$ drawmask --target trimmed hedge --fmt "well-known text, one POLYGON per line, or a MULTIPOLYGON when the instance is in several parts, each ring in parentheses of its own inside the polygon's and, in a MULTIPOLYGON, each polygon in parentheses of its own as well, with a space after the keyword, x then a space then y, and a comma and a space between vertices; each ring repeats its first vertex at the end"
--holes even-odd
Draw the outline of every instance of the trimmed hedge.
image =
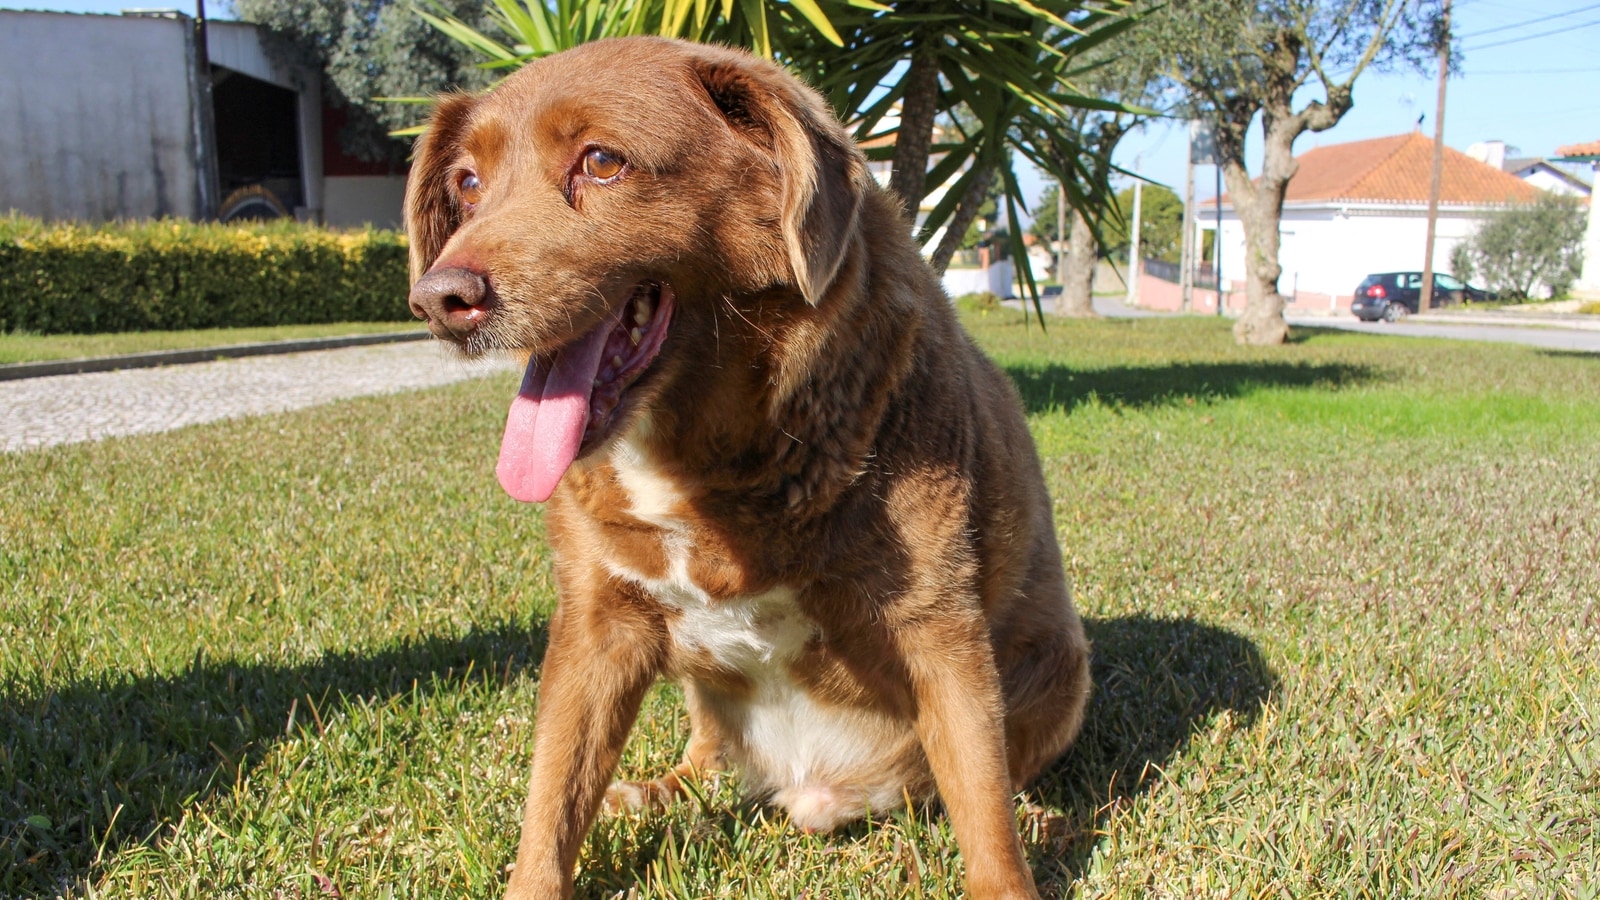
POLYGON ((92 226, 74 223, 47 223, 14 214, 0 219, 0 332, 93 333, 409 319, 407 247, 403 234, 382 230, 339 231, 287 222, 221 225, 172 220, 92 226))

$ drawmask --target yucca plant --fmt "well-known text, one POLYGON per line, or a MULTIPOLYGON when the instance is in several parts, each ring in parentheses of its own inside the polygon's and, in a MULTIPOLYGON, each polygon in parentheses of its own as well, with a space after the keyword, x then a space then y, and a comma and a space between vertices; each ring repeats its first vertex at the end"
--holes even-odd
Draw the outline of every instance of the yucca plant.
MULTIPOLYGON (((582 0, 487 0, 488 10, 507 40, 498 40, 472 27, 435 0, 429 0, 426 7, 417 7, 418 14, 446 34, 486 56, 488 68, 516 67, 534 59, 605 37, 652 35, 741 46, 763 56, 781 58, 773 39, 806 27, 838 48, 843 42, 816 0, 582 0)), ((880 5, 864 0, 852 0, 865 9, 883 9, 880 5)))
MULTIPOLYGON (((484 67, 510 68, 600 37, 651 34, 736 45, 783 62, 823 92, 841 119, 851 123, 858 140, 893 136, 893 146, 869 150, 869 156, 893 161, 892 189, 912 213, 941 184, 948 188, 920 221, 919 238, 925 242, 941 230, 963 234, 996 177, 1003 183, 1007 211, 1013 223, 1026 205, 1015 170, 1020 155, 1065 185, 1069 199, 1096 223, 1110 207, 1109 166, 1084 163, 1091 154, 1062 123, 1068 110, 1123 108, 1074 88, 1073 79, 1086 69, 1085 54, 1122 35, 1140 19, 1131 0, 908 0, 886 4, 864 0, 487 0, 502 36, 488 36, 432 1, 417 12, 442 31, 485 57, 484 67), (948 139, 934 143, 935 124, 943 122, 948 139), (885 118, 898 107, 899 125, 886 129, 885 118)), ((1013 258, 1025 255, 1020 228, 1011 228, 1013 258)), ((1038 309, 1037 290, 1025 265, 1019 272, 1038 309)), ((941 270, 953 245, 933 255, 941 270)))

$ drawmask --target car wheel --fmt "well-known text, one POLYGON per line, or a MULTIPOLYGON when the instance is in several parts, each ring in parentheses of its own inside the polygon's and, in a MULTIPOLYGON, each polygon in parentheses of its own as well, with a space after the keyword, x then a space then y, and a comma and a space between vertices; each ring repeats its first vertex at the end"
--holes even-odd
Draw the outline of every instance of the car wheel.
POLYGON ((268 221, 288 217, 289 213, 284 204, 271 191, 260 185, 255 185, 236 190, 225 199, 219 208, 218 221, 224 223, 244 221, 268 221))
POLYGON ((1385 308, 1382 315, 1383 320, 1390 323, 1394 323, 1403 320, 1409 313, 1409 309, 1402 304, 1397 302, 1391 302, 1385 308))

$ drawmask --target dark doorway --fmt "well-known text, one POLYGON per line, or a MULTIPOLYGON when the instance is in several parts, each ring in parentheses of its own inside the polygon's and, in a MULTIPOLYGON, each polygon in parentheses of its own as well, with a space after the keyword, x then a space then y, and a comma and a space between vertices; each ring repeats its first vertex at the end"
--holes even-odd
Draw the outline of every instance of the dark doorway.
POLYGON ((225 68, 213 65, 213 93, 219 178, 222 200, 218 215, 219 220, 264 219, 292 216, 295 207, 304 205, 299 148, 297 93, 225 68))

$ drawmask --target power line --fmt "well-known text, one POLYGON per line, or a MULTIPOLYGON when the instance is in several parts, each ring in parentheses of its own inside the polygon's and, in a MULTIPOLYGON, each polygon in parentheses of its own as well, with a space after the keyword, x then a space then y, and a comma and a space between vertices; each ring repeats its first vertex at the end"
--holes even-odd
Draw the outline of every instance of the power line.
POLYGON ((1540 75, 1600 73, 1600 68, 1560 68, 1555 69, 1493 70, 1467 70, 1463 74, 1470 76, 1493 75, 1540 75))
POLYGON ((1584 7, 1505 25, 1498 26, 1456 36, 1457 39, 1469 39, 1502 31, 1516 29, 1578 14, 1600 8, 1600 3, 1584 7))
POLYGON ((1478 51, 1522 42, 1558 34, 1567 33, 1595 26, 1600 24, 1600 20, 1594 20, 1589 22, 1569 27, 1559 28, 1544 32, 1504 40, 1487 44, 1463 48, 1473 51, 1478 51))

